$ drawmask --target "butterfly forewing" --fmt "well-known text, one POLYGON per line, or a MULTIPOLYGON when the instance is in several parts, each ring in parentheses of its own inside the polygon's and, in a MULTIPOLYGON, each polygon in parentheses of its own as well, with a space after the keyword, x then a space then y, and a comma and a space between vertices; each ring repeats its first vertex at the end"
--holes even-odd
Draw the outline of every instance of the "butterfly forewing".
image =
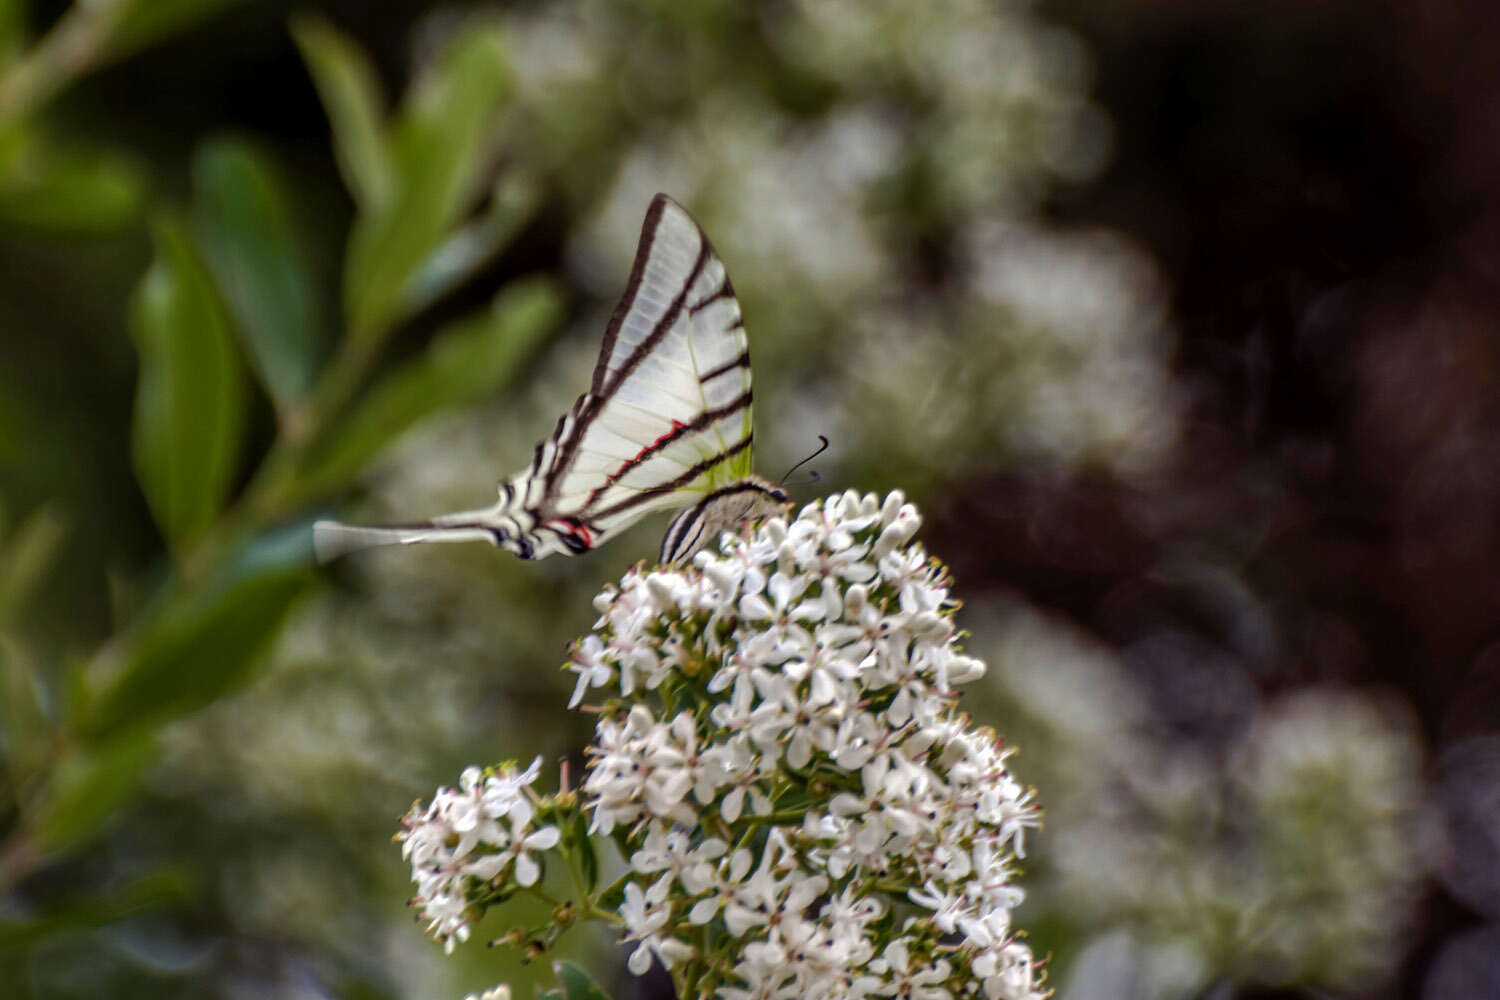
POLYGON ((601 536, 625 526, 648 510, 676 506, 750 473, 751 395, 748 347, 739 307, 722 263, 686 212, 665 196, 658 196, 648 212, 630 282, 609 326, 589 394, 581 400, 578 416, 557 444, 556 456, 545 475, 543 515, 576 517, 590 524, 601 536))

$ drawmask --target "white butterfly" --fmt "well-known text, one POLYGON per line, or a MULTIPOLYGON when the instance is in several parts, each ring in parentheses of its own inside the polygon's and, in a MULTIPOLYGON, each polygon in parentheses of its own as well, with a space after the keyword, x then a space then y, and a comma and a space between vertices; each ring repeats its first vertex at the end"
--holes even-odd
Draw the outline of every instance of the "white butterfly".
POLYGON ((671 523, 661 546, 661 562, 680 561, 746 519, 782 510, 789 500, 783 490, 752 474, 751 369, 741 311, 724 268, 702 231, 680 205, 659 193, 648 210, 626 292, 610 319, 590 388, 559 421, 552 435, 537 445, 532 463, 500 486, 498 503, 488 508, 449 514, 411 525, 365 527, 320 520, 314 527, 314 548, 320 562, 373 545, 484 540, 530 560, 558 552, 579 553, 599 545, 651 511, 692 504, 671 523))

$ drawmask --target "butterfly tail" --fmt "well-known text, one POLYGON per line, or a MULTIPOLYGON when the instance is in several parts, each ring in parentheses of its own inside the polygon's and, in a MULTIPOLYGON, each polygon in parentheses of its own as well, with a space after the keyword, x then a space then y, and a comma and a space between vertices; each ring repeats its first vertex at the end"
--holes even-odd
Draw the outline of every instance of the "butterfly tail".
POLYGON ((326 563, 352 553, 378 546, 438 542, 486 541, 494 545, 497 540, 493 530, 475 525, 446 525, 435 523, 393 526, 360 526, 325 520, 316 522, 313 527, 313 548, 318 563, 326 563))

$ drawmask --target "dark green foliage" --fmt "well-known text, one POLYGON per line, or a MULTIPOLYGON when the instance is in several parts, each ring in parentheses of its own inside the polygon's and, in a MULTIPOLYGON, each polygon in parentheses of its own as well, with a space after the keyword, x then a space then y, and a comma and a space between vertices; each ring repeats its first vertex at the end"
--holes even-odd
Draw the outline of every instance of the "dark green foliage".
POLYGON ((321 21, 300 19, 294 33, 327 106, 339 159, 356 205, 343 280, 343 333, 323 306, 339 297, 323 284, 303 225, 307 207, 268 148, 239 136, 208 139, 192 155, 190 204, 179 207, 167 191, 150 191, 135 158, 106 148, 46 140, 46 100, 78 73, 155 42, 231 3, 226 0, 95 4, 71 13, 31 49, 25 49, 18 5, 0 2, 0 225, 28 232, 106 232, 137 224, 149 199, 151 258, 125 310, 138 373, 129 436, 137 488, 165 545, 151 564, 112 579, 119 615, 116 632, 92 646, 63 650, 35 641, 24 612, 55 570, 67 537, 60 519, 43 508, 0 538, 0 892, 21 894, 0 925, 0 979, 12 977, 4 963, 52 941, 191 899, 202 887, 185 869, 103 879, 96 847, 102 832, 135 828, 170 724, 222 701, 250 682, 313 581, 309 505, 338 495, 400 434, 427 417, 479 401, 511 382, 562 317, 556 285, 540 276, 502 286, 488 306, 450 314, 423 350, 377 375, 385 344, 402 321, 438 302, 508 246, 532 211, 537 193, 523 175, 494 169, 507 81, 504 48, 493 30, 463 33, 413 86, 392 121, 384 121, 371 69, 359 49, 321 21), (63 71, 50 60, 72 31, 93 45, 63 71), (61 897, 28 891, 50 877, 72 883, 61 897), (26 69, 6 75, 7 58, 26 69))

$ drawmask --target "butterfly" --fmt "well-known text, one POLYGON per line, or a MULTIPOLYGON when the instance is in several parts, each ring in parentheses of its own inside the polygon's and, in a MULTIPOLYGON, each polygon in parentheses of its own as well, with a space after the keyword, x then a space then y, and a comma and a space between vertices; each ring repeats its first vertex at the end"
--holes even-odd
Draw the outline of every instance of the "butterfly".
POLYGON ((552 434, 536 446, 531 464, 499 485, 499 501, 490 507, 438 516, 421 523, 367 527, 322 520, 314 524, 314 550, 320 562, 376 545, 481 540, 503 548, 526 560, 558 553, 579 554, 600 545, 652 511, 685 507, 671 523, 661 544, 661 563, 680 562, 744 521, 784 510, 789 501, 784 490, 752 474, 752 395, 749 350, 740 307, 724 267, 705 235, 684 209, 665 194, 657 194, 648 209, 626 290, 609 322, 589 390, 559 420, 552 434))

